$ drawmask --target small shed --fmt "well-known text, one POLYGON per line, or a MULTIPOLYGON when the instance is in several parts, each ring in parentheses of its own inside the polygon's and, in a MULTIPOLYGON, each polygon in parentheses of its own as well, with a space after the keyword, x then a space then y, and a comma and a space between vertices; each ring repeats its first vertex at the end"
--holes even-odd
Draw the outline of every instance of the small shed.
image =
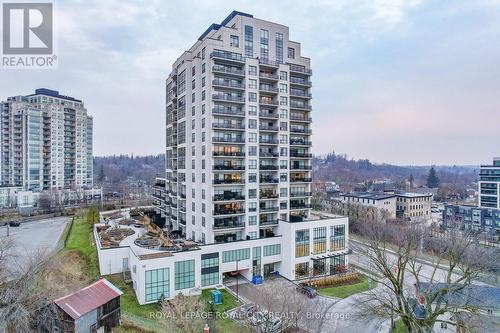
POLYGON ((53 332, 83 333, 104 332, 110 332, 113 327, 119 325, 120 319, 120 296, 124 293, 103 277, 102 279, 74 293, 55 300, 57 315, 57 319, 54 324, 53 332))

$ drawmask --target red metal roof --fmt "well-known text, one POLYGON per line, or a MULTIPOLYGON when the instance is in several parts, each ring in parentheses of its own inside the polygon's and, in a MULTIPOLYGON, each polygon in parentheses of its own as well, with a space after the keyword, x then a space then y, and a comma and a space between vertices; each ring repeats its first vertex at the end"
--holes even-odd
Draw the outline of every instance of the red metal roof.
POLYGON ((76 292, 58 299, 54 301, 59 307, 74 319, 77 319, 94 309, 99 307, 124 293, 121 291, 107 280, 103 278, 98 281, 76 292))

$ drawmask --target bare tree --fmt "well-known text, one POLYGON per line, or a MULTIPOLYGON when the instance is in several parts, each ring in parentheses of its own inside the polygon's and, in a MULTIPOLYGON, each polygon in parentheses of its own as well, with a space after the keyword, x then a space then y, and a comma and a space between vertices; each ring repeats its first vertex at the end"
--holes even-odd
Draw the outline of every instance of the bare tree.
POLYGON ((449 325, 462 327, 463 323, 458 319, 464 314, 472 314, 476 309, 467 304, 446 301, 451 297, 469 286, 486 266, 485 258, 481 254, 481 250, 475 246, 474 237, 456 232, 451 232, 440 238, 438 243, 432 240, 424 227, 416 225, 390 225, 379 221, 362 223, 363 234, 368 238, 365 245, 351 245, 354 250, 369 260, 370 264, 382 278, 378 281, 381 287, 368 293, 361 299, 360 306, 367 314, 391 318, 399 317, 407 332, 432 332, 435 323, 445 323, 449 325), (419 258, 424 250, 432 250, 432 256, 427 256, 425 262, 419 258))
POLYGON ((201 331, 205 322, 203 319, 202 313, 204 310, 204 305, 199 296, 186 296, 181 293, 173 299, 169 300, 163 300, 161 303, 162 310, 165 323, 171 323, 173 320, 175 325, 181 332, 190 333, 197 333, 201 331))

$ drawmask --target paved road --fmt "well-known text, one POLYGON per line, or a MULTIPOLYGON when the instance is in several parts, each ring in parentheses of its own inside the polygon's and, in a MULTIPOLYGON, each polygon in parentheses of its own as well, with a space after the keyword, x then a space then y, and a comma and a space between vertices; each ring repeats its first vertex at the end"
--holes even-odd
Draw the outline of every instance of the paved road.
MULTIPOLYGON (((66 225, 70 219, 67 217, 57 217, 53 218, 22 223, 19 227, 10 227, 9 231, 10 235, 9 237, 13 242, 13 248, 10 250, 15 256, 8 265, 15 265, 19 266, 25 263, 26 257, 36 252, 44 253, 53 250, 62 234, 66 225)), ((7 226, 0 227, 0 237, 5 237, 7 234, 7 226)))

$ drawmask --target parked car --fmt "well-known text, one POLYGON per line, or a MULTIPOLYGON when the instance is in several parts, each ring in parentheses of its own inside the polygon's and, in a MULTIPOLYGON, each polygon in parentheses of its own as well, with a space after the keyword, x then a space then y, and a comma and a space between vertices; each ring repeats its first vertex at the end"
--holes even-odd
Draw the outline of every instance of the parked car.
POLYGON ((301 284, 299 285, 298 285, 296 289, 301 293, 304 294, 310 298, 314 298, 317 296, 317 292, 315 288, 305 285, 301 284))
POLYGON ((9 224, 9 226, 14 227, 19 227, 21 223, 18 221, 10 221, 9 224))

